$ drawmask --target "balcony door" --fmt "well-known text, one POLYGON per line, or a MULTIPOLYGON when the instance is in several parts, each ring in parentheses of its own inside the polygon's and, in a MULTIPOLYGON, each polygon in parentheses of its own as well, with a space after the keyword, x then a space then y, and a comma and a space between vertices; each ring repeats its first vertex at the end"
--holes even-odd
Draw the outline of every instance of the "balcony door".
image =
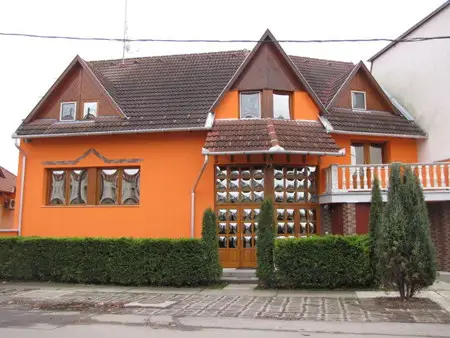
POLYGON ((384 160, 384 143, 359 142, 355 142, 351 144, 351 161, 352 167, 351 171, 352 177, 351 183, 354 190, 358 187, 364 186, 364 180, 367 179, 367 182, 371 182, 374 179, 372 178, 369 170, 364 170, 364 166, 371 165, 377 165, 385 163, 384 160))

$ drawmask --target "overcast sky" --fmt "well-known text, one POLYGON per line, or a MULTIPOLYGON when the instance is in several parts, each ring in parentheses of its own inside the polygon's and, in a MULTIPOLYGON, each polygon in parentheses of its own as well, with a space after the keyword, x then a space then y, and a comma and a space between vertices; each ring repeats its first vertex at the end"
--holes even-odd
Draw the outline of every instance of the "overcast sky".
MULTIPOLYGON (((168 0, 160 1, 128 0, 128 38, 213 39, 259 39, 267 27, 279 39, 333 39, 385 37, 395 38, 443 3, 445 0, 379 0, 375 2, 367 0, 295 0, 291 1, 237 0, 220 1, 202 0, 178 1, 168 0)), ((86 60, 117 58, 122 56, 121 42, 88 42, 38 39, 0 36, 0 165, 13 172, 17 172, 17 153, 11 135, 77 53, 86 60)), ((18 32, 51 35, 86 36, 120 38, 123 34, 124 8, 125 0, 79 0, 75 1, 41 0, 2 0, 2 8, 0 12, 0 32, 18 32)), ((343 44, 282 44, 288 54, 357 62, 361 60, 366 60, 387 43, 347 43, 343 44)), ((132 43, 128 57, 252 48, 253 44, 207 43, 132 43)))

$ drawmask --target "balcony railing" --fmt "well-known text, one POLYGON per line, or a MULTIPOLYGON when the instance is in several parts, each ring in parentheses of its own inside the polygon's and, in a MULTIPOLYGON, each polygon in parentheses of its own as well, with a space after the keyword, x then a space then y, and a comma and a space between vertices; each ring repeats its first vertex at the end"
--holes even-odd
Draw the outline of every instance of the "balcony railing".
MULTIPOLYGON (((330 194, 344 192, 359 192, 370 191, 372 188, 373 177, 377 177, 380 182, 381 190, 387 190, 389 182, 389 175, 391 168, 391 164, 373 165, 332 165, 326 169, 326 193, 330 194)), ((450 163, 437 162, 435 163, 422 163, 408 164, 414 172, 422 186, 424 191, 429 190, 435 191, 440 190, 450 190, 450 163)))

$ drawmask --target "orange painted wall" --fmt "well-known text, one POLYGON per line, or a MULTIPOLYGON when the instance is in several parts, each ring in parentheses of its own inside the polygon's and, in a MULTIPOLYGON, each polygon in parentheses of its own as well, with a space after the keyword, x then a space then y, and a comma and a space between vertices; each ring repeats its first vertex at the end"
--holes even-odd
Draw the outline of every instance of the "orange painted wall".
POLYGON ((293 112, 293 116, 295 120, 318 120, 319 110, 311 98, 308 93, 301 91, 296 91, 293 95, 293 101, 292 106, 293 112))
POLYGON ((10 200, 8 199, 14 198, 14 195, 7 194, 9 195, 0 195, 0 229, 11 229, 13 228, 14 220, 14 210, 9 209, 4 207, 5 201, 10 200))
MULTIPOLYGON (((292 96, 292 113, 295 120, 318 120, 319 110, 307 92, 299 91, 295 91, 292 96)), ((239 92, 236 90, 231 90, 226 93, 215 109, 215 119, 239 119, 239 92)))
MULTIPOLYGON (((22 230, 23 236, 90 236, 113 237, 131 236, 136 237, 164 237, 173 238, 190 236, 190 219, 191 191, 204 160, 201 151, 206 135, 203 131, 194 133, 177 133, 83 137, 43 139, 36 139, 22 146, 28 154, 26 168, 24 208, 22 230), (62 168, 66 166, 47 166, 42 162, 73 160, 84 154, 91 147, 109 159, 139 158, 143 161, 138 164, 141 169, 141 200, 139 206, 47 206, 45 202, 46 176, 46 169, 54 167, 62 168)), ((213 165, 209 163, 197 188, 195 231, 197 237, 201 236, 201 220, 204 209, 214 205, 213 165)), ((104 167, 115 167, 118 165, 106 164, 94 154, 90 154, 74 166, 67 168, 104 167)), ((18 208, 16 208, 15 223, 18 219, 18 208)), ((19 170, 18 183, 23 174, 19 170)))

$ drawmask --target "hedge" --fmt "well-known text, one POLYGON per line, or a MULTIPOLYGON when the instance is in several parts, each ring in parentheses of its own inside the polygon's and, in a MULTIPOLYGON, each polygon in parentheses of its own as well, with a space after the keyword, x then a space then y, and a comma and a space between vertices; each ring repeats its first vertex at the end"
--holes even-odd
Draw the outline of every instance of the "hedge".
POLYGON ((201 284, 207 284, 216 280, 217 276, 217 269, 211 267, 211 262, 208 245, 201 239, 134 239, 128 238, 114 239, 92 238, 49 238, 27 237, 12 237, 8 238, 0 238, 0 279, 32 281, 49 281, 79 283, 134 285, 179 286, 193 286, 201 284))
POLYGON ((275 244, 274 258, 278 281, 280 286, 292 288, 349 288, 369 286, 373 281, 370 265, 367 236, 326 236, 318 237, 313 237, 277 240, 275 244))

